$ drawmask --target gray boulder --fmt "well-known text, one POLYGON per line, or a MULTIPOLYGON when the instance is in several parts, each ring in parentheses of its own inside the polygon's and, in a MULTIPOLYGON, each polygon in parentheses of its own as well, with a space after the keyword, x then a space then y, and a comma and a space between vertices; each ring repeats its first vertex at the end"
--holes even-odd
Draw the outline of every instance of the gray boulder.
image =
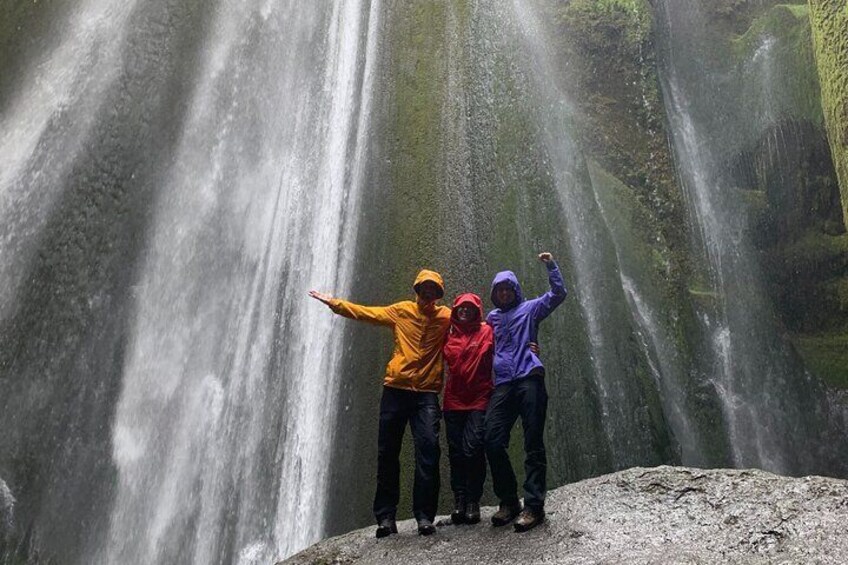
POLYGON ((418 537, 412 519, 399 523, 399 534, 377 541, 372 526, 320 542, 281 563, 292 564, 369 563, 394 564, 475 564, 487 563, 638 564, 797 563, 848 564, 848 481, 821 477, 788 478, 757 470, 705 470, 689 468, 661 467, 648 469, 636 468, 560 487, 548 493, 548 522, 530 533, 516 534, 511 527, 493 529, 487 521, 494 508, 485 510, 483 523, 475 526, 451 526, 444 517, 435 536, 418 537))

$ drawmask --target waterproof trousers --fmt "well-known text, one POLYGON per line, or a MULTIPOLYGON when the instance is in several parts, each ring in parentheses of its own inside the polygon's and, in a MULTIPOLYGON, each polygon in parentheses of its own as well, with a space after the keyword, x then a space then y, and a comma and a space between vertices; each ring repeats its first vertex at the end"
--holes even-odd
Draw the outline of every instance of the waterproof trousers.
POLYGON ((521 418, 524 436, 525 465, 525 480, 524 484, 525 506, 535 510, 543 510, 546 492, 546 453, 543 438, 548 398, 543 374, 534 374, 496 386, 489 402, 486 415, 485 448, 492 474, 493 490, 501 502, 513 503, 518 501, 517 482, 508 454, 511 431, 518 417, 521 418))
POLYGON ((484 448, 485 418, 485 412, 481 410, 444 411, 445 425, 450 466, 450 482, 456 503, 469 502, 479 503, 482 495, 486 472, 486 466, 484 448))
POLYGON ((375 517, 378 522, 385 517, 395 518, 399 499, 400 455, 403 436, 408 422, 412 432, 415 454, 415 470, 413 492, 413 515, 418 520, 424 519, 435 520, 440 483, 439 470, 440 447, 438 438, 441 415, 437 393, 412 391, 384 386, 381 400, 378 439, 378 456, 377 485, 373 509, 375 517))

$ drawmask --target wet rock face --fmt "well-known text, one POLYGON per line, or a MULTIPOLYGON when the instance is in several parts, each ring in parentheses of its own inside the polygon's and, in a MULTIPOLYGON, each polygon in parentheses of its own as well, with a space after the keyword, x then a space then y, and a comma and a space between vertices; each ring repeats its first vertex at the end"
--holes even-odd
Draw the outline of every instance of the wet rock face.
POLYGON ((416 535, 414 521, 401 522, 398 535, 377 541, 371 527, 326 540, 283 562, 289 564, 324 563, 572 563, 848 563, 848 532, 845 527, 848 514, 848 481, 820 477, 788 478, 756 470, 704 470, 689 468, 660 467, 632 469, 564 486, 548 494, 548 523, 526 534, 515 534, 511 528, 494 529, 487 524, 493 508, 485 510, 483 524, 473 526, 442 525, 435 536, 426 539, 416 535))
POLYGON ((811 0, 810 5, 817 64, 822 88, 822 99, 833 157, 841 188, 843 213, 848 224, 848 96, 848 35, 844 32, 848 24, 848 12, 844 9, 846 4, 833 0, 811 0))

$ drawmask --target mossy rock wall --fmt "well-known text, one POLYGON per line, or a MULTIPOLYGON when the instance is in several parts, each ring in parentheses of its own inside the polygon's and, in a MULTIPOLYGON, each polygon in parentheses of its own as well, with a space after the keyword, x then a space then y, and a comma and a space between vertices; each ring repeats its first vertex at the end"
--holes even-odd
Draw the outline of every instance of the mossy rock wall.
POLYGON ((848 221, 848 5, 839 0, 809 0, 817 64, 822 87, 822 100, 833 158, 841 189, 842 199, 842 209, 846 224, 848 221))
POLYGON ((554 17, 561 32, 560 55, 575 68, 575 81, 568 86, 579 108, 578 127, 582 149, 604 168, 622 181, 636 197, 638 203, 650 211, 650 227, 669 249, 666 257, 667 279, 678 285, 688 267, 688 257, 685 212, 669 146, 657 72, 652 9, 646 0, 577 0, 560 7, 554 17))

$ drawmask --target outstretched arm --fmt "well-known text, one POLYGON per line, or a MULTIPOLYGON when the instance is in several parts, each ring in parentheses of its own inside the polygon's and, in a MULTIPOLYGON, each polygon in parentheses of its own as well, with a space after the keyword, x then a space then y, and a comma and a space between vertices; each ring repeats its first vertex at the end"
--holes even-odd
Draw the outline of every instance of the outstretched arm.
POLYGON ((341 299, 335 298, 328 294, 310 290, 309 296, 326 304, 335 313, 351 319, 382 325, 394 325, 395 319, 393 306, 381 307, 371 307, 359 305, 341 299))
POLYGON ((308 293, 309 296, 329 306, 333 298, 330 294, 324 293, 314 290, 310 290, 308 293))
POLYGON ((566 297, 567 293, 561 273, 551 254, 546 252, 539 254, 539 259, 545 264, 548 271, 550 290, 543 295, 534 300, 534 320, 540 321, 547 317, 556 307, 563 302, 566 297))

